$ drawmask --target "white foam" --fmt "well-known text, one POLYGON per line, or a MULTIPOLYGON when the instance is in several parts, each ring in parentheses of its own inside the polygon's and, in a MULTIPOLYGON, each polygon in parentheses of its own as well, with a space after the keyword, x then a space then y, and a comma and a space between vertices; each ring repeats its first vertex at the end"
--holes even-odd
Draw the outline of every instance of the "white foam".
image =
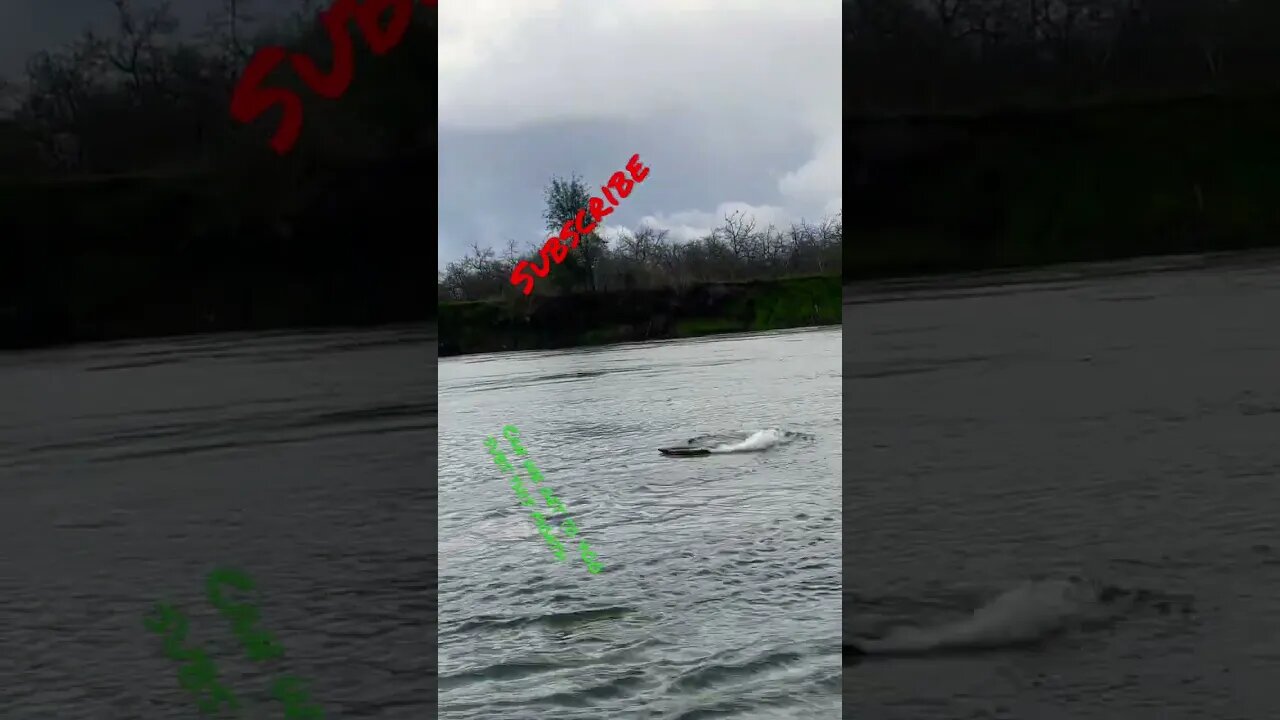
POLYGON ((755 432, 740 442, 724 444, 709 449, 710 453, 724 453, 745 452, 766 450, 792 438, 784 435, 782 431, 775 428, 767 428, 755 432))
POLYGON ((882 638, 860 640, 858 644, 866 653, 924 652, 952 648, 994 647, 1038 640, 1097 610, 1097 588, 1091 584, 1057 580, 1026 583, 1000 595, 964 620, 928 628, 906 627, 895 628, 882 638))

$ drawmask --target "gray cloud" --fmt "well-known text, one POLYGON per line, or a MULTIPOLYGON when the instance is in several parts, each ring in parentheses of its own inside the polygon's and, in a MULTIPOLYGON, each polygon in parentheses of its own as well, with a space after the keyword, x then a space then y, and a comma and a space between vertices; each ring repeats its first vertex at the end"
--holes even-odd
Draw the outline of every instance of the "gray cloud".
POLYGON ((841 5, 834 0, 781 3, 770 0, 743 0, 730 4, 708 0, 521 0, 471 0, 440 5, 440 170, 439 265, 458 258, 470 243, 500 247, 513 238, 522 248, 545 239, 540 217, 543 191, 552 176, 580 175, 589 186, 601 185, 636 152, 652 170, 651 178, 607 219, 611 230, 648 223, 669 229, 676 238, 695 237, 719 222, 725 213, 742 208, 763 224, 815 218, 841 209, 841 5))

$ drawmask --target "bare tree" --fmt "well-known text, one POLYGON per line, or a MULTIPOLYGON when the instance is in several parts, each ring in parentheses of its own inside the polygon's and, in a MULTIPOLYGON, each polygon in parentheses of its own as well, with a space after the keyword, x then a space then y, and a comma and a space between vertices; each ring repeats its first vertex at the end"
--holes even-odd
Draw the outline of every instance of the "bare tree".
MULTIPOLYGON (((253 48, 246 37, 244 29, 257 23, 257 18, 252 11, 252 0, 220 0, 220 5, 217 11, 207 14, 203 36, 220 58, 235 68, 242 68, 251 57, 253 48)), ((307 23, 314 22, 314 17, 310 17, 307 23)), ((298 27, 299 32, 304 27, 298 27)))
POLYGON ((117 35, 109 40, 88 34, 86 44, 102 54, 112 67, 124 76, 126 82, 134 93, 141 94, 146 88, 162 89, 166 75, 165 53, 162 46, 163 38, 173 33, 178 27, 177 20, 172 16, 170 1, 164 0, 139 14, 135 13, 129 0, 110 0, 117 14, 117 35))
MULTIPOLYGON (((612 246, 600 246, 596 260, 597 288, 607 290, 646 288, 685 288, 695 283, 783 277, 789 275, 839 274, 842 248, 841 223, 838 215, 816 225, 796 224, 786 234, 773 228, 757 229, 755 220, 740 212, 726 216, 726 223, 700 238, 681 243, 669 242, 669 231, 649 226, 619 232, 612 246)), ((510 270, 521 258, 536 262, 538 245, 534 243, 523 257, 514 256, 515 243, 509 241, 505 255, 500 259, 493 250, 472 245, 467 256, 449 264, 439 276, 440 296, 459 301, 519 296, 519 289, 509 283, 510 270)), ((539 292, 556 292, 556 286, 540 287, 539 292)))

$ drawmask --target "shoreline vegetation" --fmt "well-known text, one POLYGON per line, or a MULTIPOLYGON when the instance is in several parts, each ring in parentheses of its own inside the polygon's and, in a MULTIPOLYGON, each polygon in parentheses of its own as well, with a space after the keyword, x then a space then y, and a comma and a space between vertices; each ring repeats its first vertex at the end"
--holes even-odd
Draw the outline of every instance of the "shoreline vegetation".
POLYGON ((525 350, 544 350, 650 340, 688 338, 710 335, 841 324, 841 278, 838 274, 735 282, 706 282, 682 288, 637 289, 566 295, 534 295, 526 300, 502 300, 442 302, 439 307, 439 356, 525 350))
MULTIPOLYGON (((834 324, 841 323, 840 263, 844 233, 839 213, 814 224, 801 222, 781 230, 773 226, 759 228, 754 220, 738 211, 702 238, 682 242, 668 240, 669 232, 648 226, 613 231, 607 239, 595 231, 581 237, 580 247, 538 285, 538 291, 526 296, 508 281, 513 267, 536 254, 540 247, 532 243, 523 255, 511 241, 503 253, 473 245, 468 256, 449 264, 438 274, 439 356, 523 350, 540 350, 834 324)), ((586 204, 590 189, 578 178, 553 178, 547 189, 546 229, 554 234, 586 204)))
POLYGON ((1274 141, 1280 118, 1280 47, 1273 39, 1280 24, 1280 4, 1266 0, 1149 2, 1134 0, 987 2, 975 0, 923 3, 906 0, 844 0, 845 76, 858 79, 846 87, 844 106, 845 167, 856 240, 845 248, 843 267, 849 281, 1038 267, 1065 262, 1103 261, 1182 253, 1209 253, 1280 246, 1280 145, 1274 141))
POLYGON ((846 118, 845 133, 853 140, 850 154, 855 242, 845 247, 843 266, 848 281, 1040 267, 1067 262, 1105 261, 1149 256, 1246 250, 1280 246, 1280 146, 1271 139, 1280 122, 1280 93, 1229 97, 1215 95, 1039 110, 1008 110, 984 114, 846 118))

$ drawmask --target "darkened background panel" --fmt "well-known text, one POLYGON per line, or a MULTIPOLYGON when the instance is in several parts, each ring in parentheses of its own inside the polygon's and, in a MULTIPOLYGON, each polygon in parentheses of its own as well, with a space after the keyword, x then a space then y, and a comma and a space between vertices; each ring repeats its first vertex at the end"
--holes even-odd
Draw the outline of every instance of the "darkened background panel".
POLYGON ((289 676, 326 718, 413 718, 435 716, 436 630, 436 306, 425 277, 435 253, 422 226, 433 219, 436 200, 436 10, 419 4, 400 43, 379 57, 371 53, 354 22, 347 24, 354 46, 351 87, 337 99, 317 98, 284 62, 263 83, 301 96, 303 123, 297 144, 281 156, 267 144, 281 117, 277 107, 247 125, 230 117, 232 91, 255 50, 276 45, 312 55, 323 70, 331 67, 328 34, 294 3, 205 3, 210 20, 184 6, 177 19, 157 5, 66 4, 93 32, 6 24, 0 35, 30 45, 30 32, 48 41, 27 63, 0 67, 9 82, 0 112, 0 472, 0 644, 11 649, 0 664, 0 716, 7 718, 190 718, 200 700, 181 685, 223 687, 238 700, 241 717, 284 717, 288 706, 276 694, 289 676), (238 611, 216 609, 206 583, 217 569, 251 581, 252 588, 214 583, 238 611), (269 636, 272 645, 244 643, 250 629, 269 636), (217 681, 196 676, 213 667, 217 681))
POLYGON ((927 720, 978 716, 1083 720, 1266 716, 1276 704, 1274 655, 1265 641, 1280 632, 1280 585, 1269 509, 1276 505, 1280 386, 1273 368, 1280 349, 1274 314, 1280 307, 1280 213, 1274 200, 1280 193, 1279 6, 1257 0, 1027 2, 862 0, 845 4, 845 133, 853 231, 844 255, 844 707, 850 718, 927 720))
POLYGON ((1273 131, 1280 119, 1280 47, 1269 39, 1280 23, 1278 6, 1257 0, 1229 3, 1195 0, 1163 3, 1105 0, 1072 3, 908 2, 901 0, 846 2, 846 164, 852 187, 849 220, 859 241, 845 245, 845 277, 863 279, 1171 253, 1230 250, 1276 244, 1279 234, 1280 148, 1273 131))

